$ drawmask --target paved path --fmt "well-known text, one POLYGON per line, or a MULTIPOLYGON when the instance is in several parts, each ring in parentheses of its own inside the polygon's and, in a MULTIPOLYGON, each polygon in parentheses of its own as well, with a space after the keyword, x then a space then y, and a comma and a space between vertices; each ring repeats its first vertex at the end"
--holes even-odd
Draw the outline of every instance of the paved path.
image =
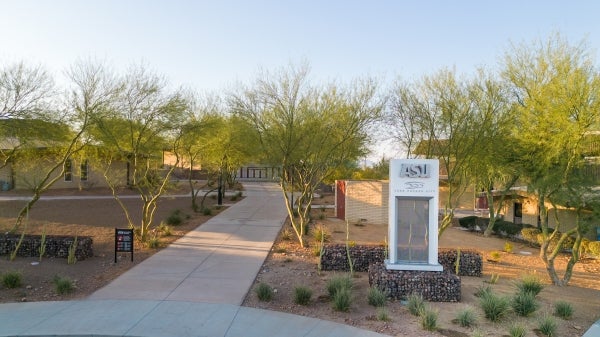
POLYGON ((375 333, 323 320, 239 306, 250 288, 286 217, 286 213, 281 192, 276 184, 246 183, 245 198, 163 250, 144 261, 83 301, 16 303, 0 305, 0 336, 64 336, 68 335, 89 336, 196 336, 219 337, 248 336, 383 336, 375 333))

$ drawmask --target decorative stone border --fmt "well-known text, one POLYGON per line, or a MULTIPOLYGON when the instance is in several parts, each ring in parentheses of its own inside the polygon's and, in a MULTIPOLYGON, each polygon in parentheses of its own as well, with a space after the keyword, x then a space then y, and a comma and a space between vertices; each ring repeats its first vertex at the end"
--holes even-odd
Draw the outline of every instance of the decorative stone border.
MULTIPOLYGON (((69 248, 73 243, 75 237, 69 236, 53 236, 47 235, 45 241, 45 257, 64 258, 68 257, 69 248)), ((24 257, 39 257, 39 248, 42 242, 40 235, 25 235, 25 236, 17 252, 17 256, 24 257)), ((93 256, 93 241, 91 237, 82 236, 77 238, 77 245, 75 253, 76 260, 83 260, 93 256)), ((12 253, 20 240, 21 235, 15 234, 0 235, 0 255, 8 255, 12 253)))

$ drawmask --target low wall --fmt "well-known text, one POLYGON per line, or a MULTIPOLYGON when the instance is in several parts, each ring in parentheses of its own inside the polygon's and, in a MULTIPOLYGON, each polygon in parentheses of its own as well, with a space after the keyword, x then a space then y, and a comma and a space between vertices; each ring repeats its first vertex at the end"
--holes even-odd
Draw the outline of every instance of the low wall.
MULTIPOLYGON (((350 248, 350 255, 353 262, 353 270, 359 272, 368 272, 370 264, 382 264, 386 257, 386 251, 387 247, 381 246, 377 246, 357 245, 350 248)), ((323 255, 321 259, 321 269, 327 271, 350 271, 348 259, 345 245, 339 244, 325 246, 323 255)), ((483 261, 480 253, 472 250, 461 250, 459 272, 459 276, 474 276, 479 277, 482 275, 483 261)), ((456 250, 441 249, 438 253, 438 260, 446 272, 455 273, 455 265, 457 254, 456 250)))
MULTIPOLYGON (((44 257, 64 258, 68 257, 69 248, 73 243, 75 237, 69 236, 53 236, 47 235, 45 239, 45 252, 44 257)), ((39 257, 39 249, 42 243, 41 235, 26 235, 17 252, 17 256, 24 257, 39 257)), ((77 246, 75 252, 75 257, 80 261, 93 256, 93 241, 91 237, 83 237, 77 237, 77 246)), ((10 255, 15 249, 22 235, 14 234, 7 234, 5 235, 0 235, 0 255, 10 255)))

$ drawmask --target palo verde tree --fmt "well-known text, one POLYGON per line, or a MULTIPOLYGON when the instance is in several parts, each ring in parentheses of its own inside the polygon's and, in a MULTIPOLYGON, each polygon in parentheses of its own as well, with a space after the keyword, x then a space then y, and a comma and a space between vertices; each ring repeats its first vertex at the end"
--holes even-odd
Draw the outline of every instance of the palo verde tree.
POLYGON ((391 107, 390 112, 396 123, 392 124, 396 129, 395 136, 405 146, 408 157, 421 156, 427 158, 436 158, 440 160, 440 167, 442 174, 447 176, 447 195, 443 201, 443 218, 439 226, 438 235, 442 235, 443 231, 451 225, 455 208, 459 198, 463 195, 469 183, 468 174, 479 147, 479 140, 483 132, 482 128, 485 118, 480 118, 474 109, 473 80, 459 77, 453 70, 443 69, 430 76, 425 76, 422 80, 411 85, 399 83, 395 86, 390 96, 391 107))
POLYGON ((590 131, 597 130, 600 107, 600 76, 584 44, 572 45, 559 35, 553 35, 546 41, 516 45, 506 53, 503 75, 512 85, 515 98, 516 126, 513 132, 513 137, 517 142, 519 166, 522 176, 527 182, 529 192, 533 194, 537 200, 540 221, 541 239, 540 256, 553 283, 560 286, 568 284, 573 266, 579 258, 577 249, 573 249, 565 274, 561 278, 555 267, 555 261, 560 248, 553 248, 551 244, 560 247, 569 236, 575 234, 575 245, 579 246, 581 235, 584 231, 585 221, 577 221, 570 230, 562 230, 564 225, 560 220, 557 206, 569 199, 570 203, 561 206, 574 205, 578 207, 585 205, 586 186, 579 183, 582 179, 576 179, 577 173, 585 164, 583 154, 585 150, 584 139, 590 131), (549 212, 554 215, 555 223, 553 230, 549 228, 548 221, 549 212))
POLYGON ((344 88, 332 84, 321 88, 310 86, 308 82, 308 66, 284 70, 274 74, 266 73, 257 80, 253 87, 248 88, 241 93, 230 95, 230 106, 233 113, 252 125, 259 139, 267 163, 280 166, 282 171, 281 184, 292 226, 301 245, 304 246, 303 238, 310 220, 310 210, 315 190, 319 183, 338 167, 363 156, 370 138, 369 127, 381 116, 382 104, 377 98, 377 86, 372 80, 356 81, 352 87, 344 88), (295 205, 290 202, 292 193, 296 194, 295 205))
POLYGON ((189 113, 190 102, 181 91, 167 92, 167 82, 161 77, 151 73, 141 65, 131 68, 121 79, 114 109, 98 117, 93 132, 95 138, 104 149, 106 167, 105 174, 106 180, 123 211, 130 227, 136 230, 141 241, 146 243, 158 201, 168 187, 171 174, 179 162, 179 147, 185 115, 189 113), (142 204, 139 223, 135 222, 130 209, 119 197, 119 187, 122 187, 122 177, 114 173, 114 161, 126 161, 127 168, 125 173, 128 187, 133 189, 139 194, 142 204), (170 166, 163 165, 163 154, 166 149, 175 156, 170 166))

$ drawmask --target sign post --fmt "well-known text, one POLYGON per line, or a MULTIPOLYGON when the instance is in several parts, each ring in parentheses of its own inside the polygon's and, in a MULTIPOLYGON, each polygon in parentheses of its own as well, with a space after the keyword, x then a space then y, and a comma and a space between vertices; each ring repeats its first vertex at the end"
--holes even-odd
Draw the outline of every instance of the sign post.
POLYGON ((439 189, 439 160, 425 159, 395 159, 390 161, 389 225, 389 258, 385 263, 387 269, 404 270, 442 271, 443 267, 438 263, 438 211, 439 189))
POLYGON ((115 228, 115 249, 114 262, 117 263, 117 252, 131 252, 131 260, 133 263, 133 242, 134 234, 133 229, 123 229, 115 228))

